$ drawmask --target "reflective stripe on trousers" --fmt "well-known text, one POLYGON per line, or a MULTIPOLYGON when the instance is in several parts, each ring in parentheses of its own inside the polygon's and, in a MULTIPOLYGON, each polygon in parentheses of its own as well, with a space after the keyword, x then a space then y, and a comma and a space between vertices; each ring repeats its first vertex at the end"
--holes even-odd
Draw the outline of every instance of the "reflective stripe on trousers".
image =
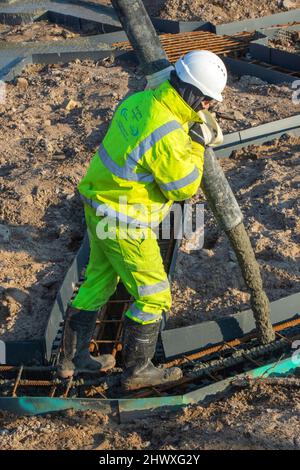
POLYGON ((145 234, 145 238, 135 239, 130 236, 129 229, 126 239, 119 236, 125 231, 117 227, 116 232, 116 237, 101 239, 97 238, 97 227, 99 220, 91 206, 85 205, 85 211, 86 221, 90 238, 90 255, 84 281, 80 287, 78 292, 71 304, 78 309, 87 310, 97 310, 105 305, 114 292, 120 279, 129 293, 134 299, 134 303, 125 314, 134 321, 145 324, 154 322, 160 319, 162 312, 169 310, 171 305, 171 294, 168 279, 163 264, 158 243, 150 228, 142 229, 145 234))
POLYGON ((126 316, 127 316, 133 320, 138 320, 139 322, 146 323, 152 323, 161 320, 162 314, 163 313, 151 313, 145 312, 138 308, 135 303, 133 303, 126 314, 126 316))
POLYGON ((154 294, 155 294, 169 288, 169 284, 168 280, 164 281, 161 281, 157 283, 150 285, 143 285, 138 287, 138 291, 140 296, 148 296, 154 294))

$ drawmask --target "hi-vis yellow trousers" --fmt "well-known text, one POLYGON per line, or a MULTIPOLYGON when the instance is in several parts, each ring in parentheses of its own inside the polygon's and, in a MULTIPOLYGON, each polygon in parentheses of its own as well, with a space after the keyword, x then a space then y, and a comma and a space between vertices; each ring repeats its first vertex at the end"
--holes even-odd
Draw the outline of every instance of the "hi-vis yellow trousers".
POLYGON ((85 205, 85 214, 90 242, 90 257, 86 272, 86 277, 71 305, 82 310, 97 310, 105 304, 114 292, 120 279, 135 301, 126 313, 126 316, 139 323, 144 324, 152 323, 160 320, 162 312, 169 310, 171 306, 171 293, 167 275, 165 271, 156 237, 153 231, 149 228, 142 228, 134 229, 117 227, 105 237, 98 238, 99 228, 102 234, 103 225, 97 226, 101 220, 96 214, 92 207, 85 205))

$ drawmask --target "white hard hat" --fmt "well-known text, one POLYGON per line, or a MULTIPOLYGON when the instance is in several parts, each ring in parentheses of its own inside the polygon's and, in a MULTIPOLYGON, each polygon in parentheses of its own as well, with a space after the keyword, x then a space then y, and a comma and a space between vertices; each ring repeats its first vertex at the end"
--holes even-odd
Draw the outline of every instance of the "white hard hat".
POLYGON ((227 83, 227 71, 224 62, 215 54, 209 51, 203 50, 196 50, 198 51, 193 51, 180 58, 175 65, 176 72, 181 80, 198 88, 205 96, 210 97, 218 101, 223 101, 222 93, 227 83))

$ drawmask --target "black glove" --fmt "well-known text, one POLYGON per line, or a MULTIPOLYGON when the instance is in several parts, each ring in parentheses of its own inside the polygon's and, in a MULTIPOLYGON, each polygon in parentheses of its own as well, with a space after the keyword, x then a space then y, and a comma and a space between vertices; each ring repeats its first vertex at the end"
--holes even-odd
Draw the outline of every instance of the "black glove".
POLYGON ((205 141, 201 127, 199 123, 194 123, 190 129, 189 131, 189 135, 192 140, 197 143, 203 146, 205 146, 205 141))

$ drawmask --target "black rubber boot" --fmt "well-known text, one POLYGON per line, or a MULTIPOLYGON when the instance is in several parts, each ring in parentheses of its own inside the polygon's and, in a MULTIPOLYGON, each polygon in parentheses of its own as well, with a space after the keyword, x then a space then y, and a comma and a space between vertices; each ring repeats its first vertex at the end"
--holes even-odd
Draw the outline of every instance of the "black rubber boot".
POLYGON ((63 338, 63 344, 62 355, 58 367, 58 375, 62 378, 69 378, 78 373, 96 373, 109 370, 114 367, 115 363, 114 357, 108 354, 92 358, 89 351, 90 344, 95 327, 97 316, 97 311, 89 311, 79 310, 73 307, 69 306, 67 310, 63 338))
POLYGON ((122 378, 122 385, 125 390, 135 390, 140 388, 170 383, 175 382, 182 378, 182 373, 181 369, 174 367, 175 368, 166 369, 159 367, 155 367, 151 361, 155 353, 156 345, 160 327, 160 321, 154 323, 143 325, 131 320, 127 317, 125 317, 123 347, 123 358, 125 369, 122 378))

